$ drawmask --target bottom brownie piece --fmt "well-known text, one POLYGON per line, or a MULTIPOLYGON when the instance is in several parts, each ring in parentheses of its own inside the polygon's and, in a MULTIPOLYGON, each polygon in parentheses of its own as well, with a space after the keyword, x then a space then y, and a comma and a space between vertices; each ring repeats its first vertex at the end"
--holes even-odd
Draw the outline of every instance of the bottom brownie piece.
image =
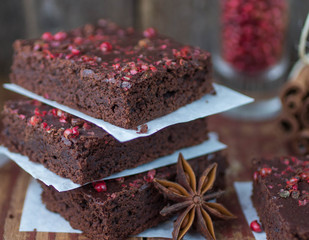
MULTIPOLYGON (((167 200, 157 191, 152 182, 153 178, 165 178, 171 180, 175 180, 176 176, 176 165, 164 167, 144 173, 117 179, 85 185, 77 189, 65 192, 58 192, 53 187, 49 187, 41 183, 43 188, 42 199, 48 209, 61 214, 67 220, 68 220, 73 228, 82 230, 90 239, 124 239, 131 235, 134 235, 154 226, 166 219, 159 214, 160 210, 167 204, 167 200), (99 191, 106 186, 106 191, 99 191)), ((223 189, 225 186, 225 170, 227 166, 226 157, 219 153, 206 155, 190 160, 193 169, 196 173, 198 177, 210 163, 218 162, 217 179, 213 189, 223 189)))
POLYGON ((254 176, 253 193, 252 199, 266 233, 268 240, 309 240, 309 158, 301 160, 294 157, 282 157, 270 160, 264 159, 253 161, 254 176))

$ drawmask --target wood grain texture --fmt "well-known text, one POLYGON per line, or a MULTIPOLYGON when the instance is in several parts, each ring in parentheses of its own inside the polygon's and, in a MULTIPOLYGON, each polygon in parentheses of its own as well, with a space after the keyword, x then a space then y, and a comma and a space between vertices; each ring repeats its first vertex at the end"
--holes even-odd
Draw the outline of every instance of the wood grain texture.
MULTIPOLYGON (((238 220, 228 221, 219 221, 215 223, 217 239, 232 240, 236 239, 243 240, 255 240, 242 212, 234 189, 232 183, 234 181, 245 181, 251 179, 250 164, 252 158, 264 155, 286 155, 285 144, 281 135, 279 135, 276 126, 276 119, 265 122, 246 122, 230 119, 217 115, 210 118, 210 130, 219 132, 221 140, 229 146, 227 151, 229 156, 229 160, 230 166, 227 172, 228 185, 227 192, 221 201, 235 214, 238 216, 238 220)), ((11 162, 0 169, 0 236, 3 236, 5 240, 83 240, 88 239, 79 234, 55 233, 27 232, 19 232, 18 230, 23 204, 28 183, 30 178, 28 174, 19 169, 18 166, 11 162)))

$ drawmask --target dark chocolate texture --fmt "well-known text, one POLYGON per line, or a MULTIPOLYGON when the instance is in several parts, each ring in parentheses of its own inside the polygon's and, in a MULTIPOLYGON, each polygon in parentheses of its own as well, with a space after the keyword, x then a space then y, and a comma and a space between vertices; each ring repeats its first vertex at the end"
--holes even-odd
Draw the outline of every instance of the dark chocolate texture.
POLYGON ((134 129, 139 125, 172 112, 179 108, 200 98, 205 94, 214 92, 212 85, 212 67, 209 53, 196 47, 185 46, 158 33, 153 29, 147 29, 144 33, 136 32, 132 28, 123 29, 112 23, 101 19, 96 25, 86 25, 68 32, 60 32, 54 35, 44 34, 40 39, 24 40, 17 40, 14 44, 14 55, 11 78, 11 82, 19 85, 33 92, 83 112, 89 115, 106 121, 121 127, 134 129))
POLYGON ((276 240, 280 239, 287 240, 309 240, 309 158, 300 160, 294 157, 279 157, 281 158, 254 160, 253 164, 254 174, 253 195, 252 197, 255 208, 256 208, 264 229, 267 235, 267 240, 276 240))
MULTIPOLYGON (((73 228, 79 229, 92 240, 99 239, 109 240, 110 239, 126 239, 129 235, 134 235, 154 226, 167 219, 162 217, 159 212, 168 202, 154 187, 152 181, 154 177, 168 179, 174 181, 176 173, 176 165, 171 166, 149 171, 150 172, 118 179, 105 181, 107 191, 97 192, 92 184, 89 184, 77 189, 65 192, 58 192, 52 187, 48 187, 41 183, 44 190, 42 194, 42 198, 48 209, 61 214, 67 220, 68 220, 73 228)), ((203 171, 210 163, 214 162, 218 163, 217 179, 214 188, 216 189, 225 187, 225 180, 226 158, 221 153, 206 155, 189 161, 197 175, 200 175, 203 171)))
POLYGON ((59 175, 70 179, 76 183, 82 184, 103 178, 120 171, 137 166, 155 159, 172 153, 176 150, 198 144, 207 139, 207 122, 205 118, 186 123, 179 124, 168 127, 150 136, 136 139, 127 142, 121 143, 114 138, 104 130, 90 123, 61 111, 31 100, 23 100, 19 101, 10 101, 5 104, 2 119, 4 128, 2 132, 3 137, 3 143, 10 151, 19 153, 28 156, 31 161, 42 163, 45 167, 59 175))

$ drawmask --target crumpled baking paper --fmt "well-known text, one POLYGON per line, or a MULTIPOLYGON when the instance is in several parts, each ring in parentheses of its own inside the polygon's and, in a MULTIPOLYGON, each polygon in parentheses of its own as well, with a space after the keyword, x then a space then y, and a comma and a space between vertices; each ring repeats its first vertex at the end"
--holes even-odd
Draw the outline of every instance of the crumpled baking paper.
MULTIPOLYGON (((226 145, 218 141, 216 133, 209 133, 209 139, 198 145, 182 149, 179 150, 170 155, 159 158, 153 161, 139 166, 135 168, 125 170, 121 172, 112 175, 103 179, 104 180, 122 177, 136 174, 144 172, 161 167, 173 164, 177 162, 179 152, 181 152, 186 159, 190 159, 195 158, 200 156, 218 151, 226 148, 226 145)), ((0 145, 0 153, 4 154, 14 161, 22 168, 27 172, 33 177, 40 180, 49 186, 51 185, 60 192, 74 189, 80 187, 81 185, 74 183, 70 179, 59 176, 47 169, 41 164, 30 161, 28 157, 17 153, 13 153, 9 151, 6 147, 0 145)))
POLYGON ((94 118, 78 111, 33 93, 15 84, 4 84, 4 88, 11 90, 20 94, 37 100, 81 118, 93 123, 102 128, 109 133, 120 142, 129 141, 141 137, 148 136, 166 127, 179 123, 188 122, 200 118, 226 111, 254 101, 253 99, 223 86, 218 84, 213 84, 217 94, 215 95, 208 94, 193 103, 186 105, 171 113, 146 123, 148 127, 147 133, 139 133, 135 130, 121 128, 99 119, 94 118))
MULTIPOLYGON (((41 186, 33 179, 30 183, 27 192, 20 224, 19 231, 32 231, 35 229, 39 232, 52 232, 75 233, 81 233, 81 231, 72 228, 67 221, 58 214, 51 212, 45 208, 44 204, 42 203, 40 195, 42 191, 41 186)), ((252 186, 252 182, 235 182, 234 186, 236 190, 241 207, 249 224, 251 221, 259 219, 258 218, 256 211, 251 202, 252 186)), ((153 237, 170 238, 172 237, 173 221, 169 220, 155 227, 146 230, 135 237, 153 237)), ((203 240, 204 238, 200 234, 188 232, 184 238, 184 240, 203 240)), ((266 233, 253 233, 256 240, 266 240, 266 233)))

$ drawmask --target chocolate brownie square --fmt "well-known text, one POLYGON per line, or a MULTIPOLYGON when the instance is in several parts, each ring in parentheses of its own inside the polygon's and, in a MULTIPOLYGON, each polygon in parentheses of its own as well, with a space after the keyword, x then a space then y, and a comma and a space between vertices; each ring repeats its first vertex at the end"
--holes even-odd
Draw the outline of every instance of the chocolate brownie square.
POLYGON ((279 157, 272 159, 267 159, 263 158, 258 160, 253 160, 254 177, 252 201, 255 207, 256 208, 264 229, 267 235, 267 239, 272 240, 284 239, 285 240, 309 240, 309 158, 303 159, 299 159, 295 157, 279 157))
POLYGON ((171 154, 175 151, 185 147, 196 145, 204 141, 208 138, 207 122, 206 118, 200 119, 190 122, 173 125, 147 137, 138 138, 131 141, 121 143, 104 130, 90 123, 54 108, 32 100, 20 100, 16 101, 8 101, 5 105, 2 115, 3 129, 2 133, 3 137, 3 145, 7 147, 10 151, 19 153, 28 156, 31 161, 40 163, 50 170, 59 175, 71 179, 74 183, 82 184, 106 177, 114 173, 152 161, 160 157, 171 154))
POLYGON ((152 28, 146 29, 143 33, 135 31, 131 28, 124 29, 111 22, 100 20, 94 25, 88 24, 82 27, 66 32, 59 32, 53 35, 49 33, 44 33, 41 38, 28 40, 17 40, 14 44, 14 53, 11 78, 11 82, 19 85, 35 93, 83 112, 93 117, 98 118, 124 128, 134 129, 138 126, 154 119, 172 112, 180 107, 199 99, 205 94, 214 92, 212 84, 212 67, 209 53, 196 47, 186 46, 158 33, 152 28))
MULTIPOLYGON (((117 179, 85 185, 77 189, 64 192, 58 192, 53 187, 49 187, 41 183, 43 188, 42 199, 48 209, 58 213, 71 223, 73 228, 82 230, 85 235, 92 239, 126 239, 129 235, 134 235, 154 226, 168 218, 162 217, 159 212, 168 202, 154 186, 152 181, 154 177, 168 179, 174 181, 176 176, 176 165, 164 167, 144 173, 117 179)), ((198 177, 208 165, 214 162, 218 162, 217 179, 213 189, 223 189, 225 186, 225 171, 227 164, 225 156, 220 153, 206 155, 189 161, 198 177)))

